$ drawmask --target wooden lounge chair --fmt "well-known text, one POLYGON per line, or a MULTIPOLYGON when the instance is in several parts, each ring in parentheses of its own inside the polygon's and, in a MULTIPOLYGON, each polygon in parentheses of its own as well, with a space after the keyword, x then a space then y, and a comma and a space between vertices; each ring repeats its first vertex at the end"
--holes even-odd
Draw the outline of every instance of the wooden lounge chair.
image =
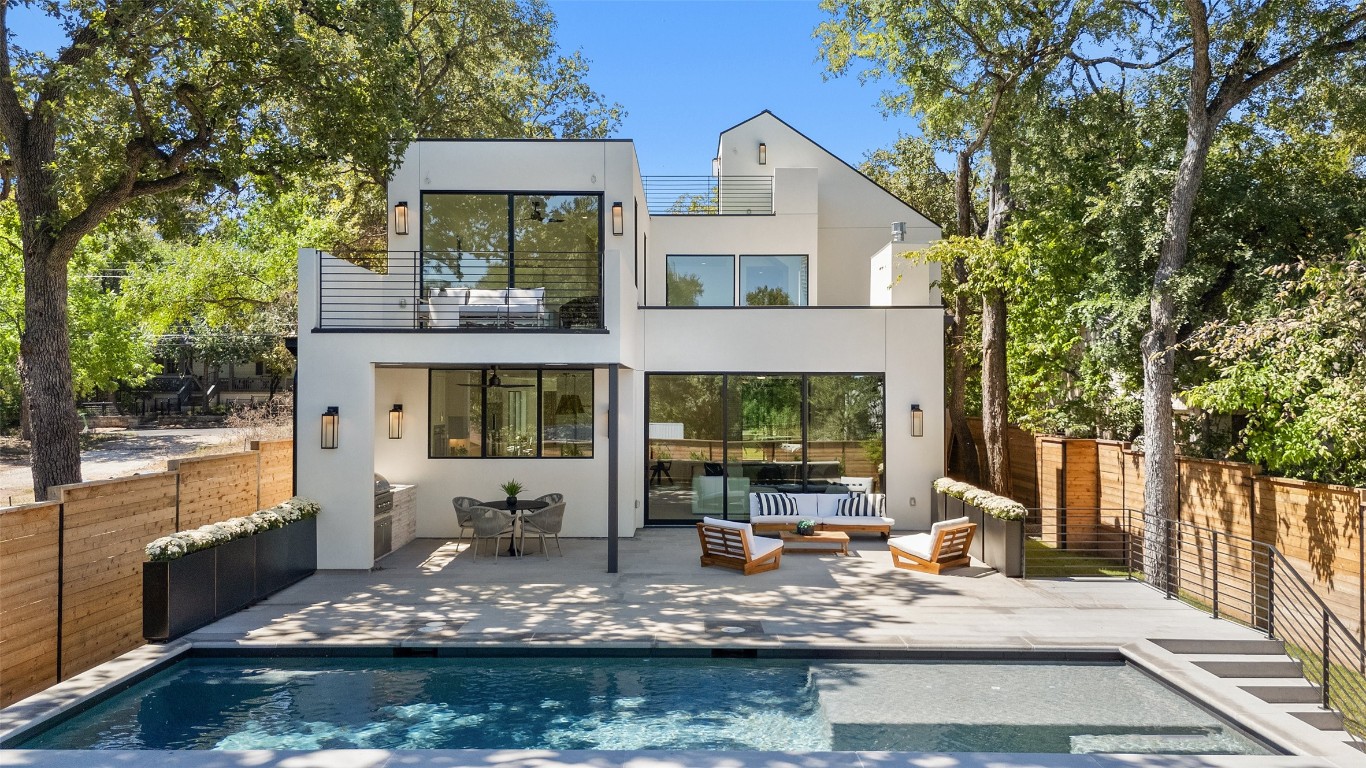
POLYGON ((700 563, 703 567, 714 565, 740 570, 745 576, 774 570, 780 567, 783 544, 781 540, 754 536, 750 524, 709 518, 705 518, 697 526, 702 552, 700 563))
POLYGON ((915 534, 891 538, 888 542, 894 567, 935 574, 948 569, 970 565, 968 550, 977 526, 965 517, 934 523, 929 533, 915 534))

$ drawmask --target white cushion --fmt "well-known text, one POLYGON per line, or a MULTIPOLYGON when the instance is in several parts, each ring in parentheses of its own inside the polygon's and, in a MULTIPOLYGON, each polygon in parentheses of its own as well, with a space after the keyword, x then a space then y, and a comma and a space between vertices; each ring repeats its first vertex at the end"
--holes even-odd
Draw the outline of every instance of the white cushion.
POLYGON ((752 524, 781 524, 794 525, 803 518, 801 516, 785 515, 759 515, 751 514, 749 521, 752 524))
POLYGON ((839 501, 848 498, 850 494, 812 494, 815 498, 817 505, 816 515, 819 517, 833 517, 837 515, 837 506, 839 501))
POLYGON ((494 305, 505 305, 507 302, 507 289, 470 289, 467 301, 467 305, 479 305, 483 306, 494 305))
POLYGON ((738 530, 742 532, 742 537, 747 543, 752 542, 753 538, 752 526, 748 523, 724 520, 708 517, 704 517, 702 522, 707 525, 738 530))
POLYGON ((542 303, 545 291, 544 287, 538 288, 511 288, 506 291, 507 302, 509 305, 526 306, 534 306, 542 303))
POLYGON ((917 556, 923 559, 930 559, 932 555, 933 535, 924 533, 919 533, 890 538, 888 542, 888 546, 917 556))
POLYGON ((818 514, 818 508, 820 494, 814 494, 804 493, 802 494, 790 494, 796 501, 798 514, 804 517, 810 517, 815 518, 818 514))
POLYGON ((928 535, 933 536, 941 530, 945 528, 955 527, 972 522, 965 516, 959 518, 951 519, 938 522, 933 524, 928 535))
POLYGON ((849 477, 845 476, 839 478, 839 483, 848 487, 852 490, 865 493, 871 492, 872 489, 873 477, 849 477))
POLYGON ((758 559, 776 550, 782 549, 784 544, 780 539, 776 539, 765 537, 755 537, 750 540, 750 550, 752 559, 758 559))

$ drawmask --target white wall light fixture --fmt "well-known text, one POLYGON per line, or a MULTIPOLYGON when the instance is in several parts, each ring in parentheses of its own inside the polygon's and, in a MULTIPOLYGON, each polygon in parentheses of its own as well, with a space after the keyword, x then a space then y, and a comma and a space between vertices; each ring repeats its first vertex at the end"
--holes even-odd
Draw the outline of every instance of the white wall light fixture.
POLYGON ((389 431, 388 435, 389 439, 401 439, 403 426, 403 405, 395 403, 389 411, 389 431))
POLYGON ((619 236, 624 234, 624 216, 623 203, 619 202, 613 202, 611 210, 611 215, 612 235, 619 236))
POLYGON ((394 231, 396 235, 405 235, 409 234, 409 209, 407 201, 401 201, 394 205, 394 231))
POLYGON ((758 146, 758 165, 765 165, 767 160, 767 152, 766 143, 761 142, 758 146))
POLYGON ((321 429, 321 449, 337 449, 339 439, 339 408, 335 406, 328 406, 322 416, 321 429))
POLYGON ((923 419, 924 413, 919 404, 912 404, 910 409, 911 425, 911 436, 916 437, 922 437, 924 432, 924 426, 923 419))

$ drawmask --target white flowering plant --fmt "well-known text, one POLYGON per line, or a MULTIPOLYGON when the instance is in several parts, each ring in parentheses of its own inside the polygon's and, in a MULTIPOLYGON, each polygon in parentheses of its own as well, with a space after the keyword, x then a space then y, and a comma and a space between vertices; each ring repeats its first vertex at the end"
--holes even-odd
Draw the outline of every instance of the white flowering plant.
POLYGON ((985 513, 1001 520, 1024 520, 1027 512, 1023 504, 978 488, 966 483, 943 477, 934 481, 932 485, 934 491, 959 499, 980 509, 985 513))
POLYGON ((191 553, 214 547, 264 531, 282 527, 294 522, 316 516, 321 509, 318 502, 300 497, 294 497, 277 506, 256 512, 250 515, 203 526, 196 529, 179 532, 156 539, 146 545, 145 552, 150 561, 161 562, 173 560, 191 553))

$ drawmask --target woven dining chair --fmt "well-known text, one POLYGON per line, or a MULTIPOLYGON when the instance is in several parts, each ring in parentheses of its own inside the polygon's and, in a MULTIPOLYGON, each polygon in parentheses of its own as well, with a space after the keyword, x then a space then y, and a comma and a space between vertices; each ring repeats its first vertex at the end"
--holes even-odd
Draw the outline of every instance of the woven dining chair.
POLYGON ((552 537, 556 544, 559 556, 564 557, 558 536, 562 529, 565 506, 565 502, 561 501, 539 510, 523 513, 521 519, 521 551, 525 551, 525 539, 529 532, 539 538, 543 555, 549 560, 546 542, 546 536, 552 537))
POLYGON ((550 493, 537 497, 536 501, 542 501, 548 504, 556 504, 564 501, 564 497, 563 494, 557 493, 550 493))
POLYGON ((457 496, 452 499, 452 503, 455 510, 456 520, 459 527, 457 542, 457 546, 462 542, 466 529, 473 530, 473 516, 471 510, 475 507, 481 505, 481 501, 472 497, 457 496))
POLYGON ((476 559, 479 555, 479 544, 481 540, 490 539, 494 541, 494 556, 495 562, 501 547, 501 537, 505 535, 509 536, 509 545, 513 543, 515 516, 508 511, 482 506, 476 506, 471 509, 474 542, 473 547, 476 559))

